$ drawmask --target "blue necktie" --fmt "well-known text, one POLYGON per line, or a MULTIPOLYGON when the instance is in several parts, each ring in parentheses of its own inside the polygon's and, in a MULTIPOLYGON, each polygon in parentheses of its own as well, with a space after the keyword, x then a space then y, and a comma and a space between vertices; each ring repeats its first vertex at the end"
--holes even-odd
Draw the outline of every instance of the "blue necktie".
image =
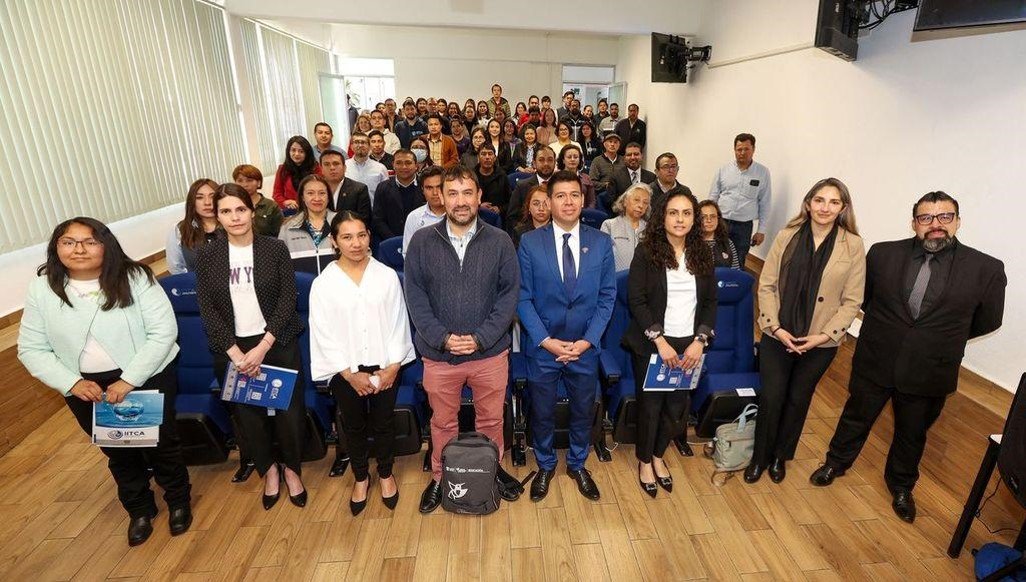
POLYGON ((572 295, 577 281, 577 277, 574 258, 569 243, 571 233, 564 233, 562 250, 563 256, 563 280, 568 296, 572 295))

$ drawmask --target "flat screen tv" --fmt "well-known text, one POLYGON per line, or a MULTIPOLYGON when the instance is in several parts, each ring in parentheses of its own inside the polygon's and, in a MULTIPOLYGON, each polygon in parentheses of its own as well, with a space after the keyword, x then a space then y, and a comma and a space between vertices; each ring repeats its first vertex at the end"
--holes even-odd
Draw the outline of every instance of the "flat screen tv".
POLYGON ((914 27, 914 31, 926 31, 956 28, 1002 25, 1026 22, 1026 0, 921 0, 914 27))

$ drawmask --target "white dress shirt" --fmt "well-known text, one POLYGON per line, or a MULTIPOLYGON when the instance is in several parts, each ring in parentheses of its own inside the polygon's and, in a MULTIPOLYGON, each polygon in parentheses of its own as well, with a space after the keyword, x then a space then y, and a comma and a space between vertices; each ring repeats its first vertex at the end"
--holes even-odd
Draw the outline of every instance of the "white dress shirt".
POLYGON ((686 266, 683 255, 678 261, 678 269, 667 269, 666 273, 667 281, 667 300, 663 326, 664 335, 675 338, 688 337, 694 335, 694 327, 697 308, 697 282, 695 276, 689 272, 686 266))
POLYGON ((436 215, 432 212, 427 204, 426 204, 412 211, 407 217, 405 222, 401 253, 405 256, 407 248, 414 233, 424 227, 433 225, 446 217, 444 210, 440 214, 436 215))
POLYGON ((388 172, 384 165, 368 157, 363 163, 358 162, 355 158, 346 159, 346 177, 350 178, 367 186, 371 203, 373 205, 376 188, 380 183, 388 180, 388 172))
POLYGON ((571 230, 567 231, 563 229, 553 221, 552 223, 556 249, 556 257, 561 278, 563 274, 563 235, 570 232, 569 245, 574 261, 575 270, 579 276, 580 270, 580 256, 581 252, 580 241, 580 221, 578 220, 571 230))

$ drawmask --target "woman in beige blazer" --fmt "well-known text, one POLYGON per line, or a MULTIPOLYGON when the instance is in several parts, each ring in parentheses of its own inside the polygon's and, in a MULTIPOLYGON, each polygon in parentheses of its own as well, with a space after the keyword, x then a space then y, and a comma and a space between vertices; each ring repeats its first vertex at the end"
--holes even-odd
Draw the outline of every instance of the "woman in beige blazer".
POLYGON ((816 183, 805 196, 800 211, 777 236, 762 269, 758 291, 760 313, 758 323, 763 333, 760 343, 760 365, 761 387, 753 458, 744 475, 745 482, 754 483, 767 468, 774 483, 782 482, 786 473, 785 462, 793 458, 816 385, 836 355, 837 349, 862 303, 865 280, 865 254, 863 242, 858 232, 850 195, 845 185, 835 178, 826 178, 816 183))

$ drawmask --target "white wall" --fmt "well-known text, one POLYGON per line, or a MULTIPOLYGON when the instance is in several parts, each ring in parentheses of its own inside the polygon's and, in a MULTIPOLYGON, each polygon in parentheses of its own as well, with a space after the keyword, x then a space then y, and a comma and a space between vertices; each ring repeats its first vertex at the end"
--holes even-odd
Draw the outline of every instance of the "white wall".
MULTIPOLYGON (((628 100, 639 102, 649 121, 650 160, 663 149, 678 153, 682 166, 681 179, 704 198, 717 166, 731 161, 732 136, 745 130, 757 135, 756 158, 772 170, 774 197, 768 231, 772 235, 797 209, 806 189, 819 178, 836 175, 851 188, 860 228, 868 243, 911 236, 911 205, 922 193, 942 189, 960 200, 963 222, 959 240, 1003 260, 1009 281, 1003 329, 969 344, 964 365, 1012 391, 1026 361, 1022 338, 1026 333, 1026 313, 1016 308, 1026 300, 1026 256, 1015 233, 1022 229, 1017 202, 1022 181, 1021 162, 1026 145, 1026 80, 1022 65, 1026 58, 1026 31, 909 43, 914 12, 893 16, 860 43, 858 62, 849 63, 812 48, 771 57, 698 70, 687 85, 648 84, 650 50, 647 38, 623 38, 617 77, 628 82, 628 100)), ((815 19, 815 1, 801 0, 803 10, 780 17, 781 2, 735 0, 710 13, 702 43, 713 44, 713 62, 788 48, 810 41, 815 19), (757 27, 758 22, 773 22, 775 26, 757 27)), ((766 246, 752 250, 764 257, 766 246)))
POLYGON ((350 57, 393 58, 395 63, 396 96, 400 101, 407 96, 436 96, 459 99, 461 107, 465 98, 488 99, 492 82, 499 82, 504 87, 504 96, 513 104, 533 94, 549 94, 557 105, 562 91, 562 64, 587 64, 616 65, 618 58, 619 41, 617 36, 474 29, 343 25, 332 25, 333 51, 340 55, 350 57))

